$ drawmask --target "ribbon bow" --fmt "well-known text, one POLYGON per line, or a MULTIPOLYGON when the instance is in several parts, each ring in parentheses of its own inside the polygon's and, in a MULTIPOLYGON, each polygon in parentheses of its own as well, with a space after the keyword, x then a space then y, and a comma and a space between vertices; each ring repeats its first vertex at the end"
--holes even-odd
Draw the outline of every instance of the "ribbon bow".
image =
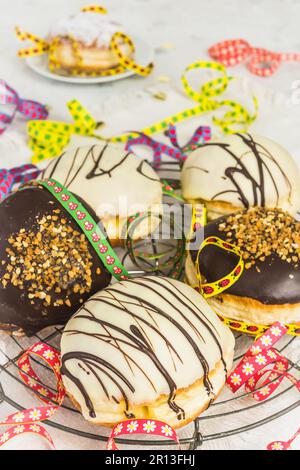
POLYGON ((153 150, 153 154, 154 166, 158 167, 161 162, 163 154, 175 159, 182 163, 186 160, 187 156, 185 152, 191 151, 198 147, 200 144, 210 140, 211 136, 211 129, 207 126, 199 126, 185 145, 181 147, 178 142, 176 125, 169 124, 169 128, 166 132, 166 134, 169 138, 172 146, 166 144, 155 140, 141 132, 136 132, 139 137, 129 139, 126 145, 126 150, 132 151, 132 148, 137 145, 143 145, 149 147, 153 150))
POLYGON ((46 106, 38 102, 32 100, 24 99, 20 98, 17 92, 7 84, 4 80, 0 80, 0 105, 13 105, 14 107, 12 114, 8 114, 0 111, 0 126, 2 123, 2 127, 0 127, 0 136, 12 122, 17 112, 23 115, 23 116, 27 121, 28 119, 35 120, 46 119, 48 115, 48 111, 46 106))
POLYGON ((83 107, 79 101, 74 100, 67 103, 68 108, 74 120, 74 124, 52 121, 31 121, 28 123, 29 145, 33 152, 32 162, 36 163, 47 158, 58 156, 69 142, 73 134, 97 137, 94 132, 99 125, 93 118, 87 110, 83 107))
POLYGON ((40 170, 35 166, 30 164, 26 164, 19 167, 8 169, 0 169, 0 202, 12 191, 14 185, 20 183, 18 184, 23 184, 28 182, 33 179, 36 179, 40 173, 40 170))
POLYGON ((227 40, 216 44, 209 48, 208 52, 211 57, 226 66, 233 66, 245 62, 249 71, 254 74, 263 77, 270 76, 275 73, 283 61, 300 61, 300 54, 294 53, 279 53, 267 50, 263 48, 252 47, 246 40, 240 39, 233 40, 227 40))
POLYGON ((246 390, 253 393, 252 397, 258 401, 262 401, 269 397, 278 387, 284 378, 288 378, 300 393, 300 382, 292 375, 288 373, 289 365, 288 360, 276 351, 273 347, 278 340, 287 333, 287 327, 279 322, 276 322, 261 336, 253 343, 244 356, 230 375, 227 380, 228 385, 234 393, 244 385, 246 390), (258 390, 255 390, 258 383, 267 373, 267 376, 258 390), (273 363, 273 369, 265 368, 273 363))
MULTIPOLYGON (((142 129, 141 132, 149 136, 159 132, 164 132, 170 124, 176 124, 190 118, 209 112, 215 111, 221 108, 225 109, 225 113, 221 118, 213 117, 214 124, 221 128, 224 133, 229 133, 242 132, 246 132, 249 126, 257 118, 258 104, 256 97, 252 97, 255 112, 251 115, 244 106, 230 99, 222 100, 217 100, 216 97, 222 95, 226 90, 230 82, 234 78, 228 76, 225 66, 216 62, 199 61, 193 63, 186 67, 181 78, 185 94, 195 103, 193 107, 167 117, 162 120, 142 129), (195 70, 205 70, 205 69, 213 71, 221 75, 205 83, 199 89, 194 89, 189 82, 188 75, 195 70)), ((120 142, 127 142, 128 138, 136 138, 136 133, 127 133, 120 136, 115 136, 110 138, 111 141, 120 142)))

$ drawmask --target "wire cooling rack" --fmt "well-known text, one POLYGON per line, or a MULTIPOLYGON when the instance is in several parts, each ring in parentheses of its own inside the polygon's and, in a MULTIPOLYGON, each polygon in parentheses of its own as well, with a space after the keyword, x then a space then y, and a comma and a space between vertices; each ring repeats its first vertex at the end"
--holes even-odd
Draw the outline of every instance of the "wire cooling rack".
MULTIPOLYGON (((178 432, 181 446, 186 449, 192 450, 200 448, 208 441, 215 441, 256 429, 281 417, 295 410, 300 404, 299 394, 289 381, 284 380, 278 389, 268 398, 262 402, 257 402, 252 398, 250 393, 241 390, 234 395, 226 386, 216 401, 199 417, 195 421, 178 432)), ((41 341, 59 349, 61 336, 64 328, 52 327, 44 330, 32 338, 3 335, 0 339, 0 417, 5 417, 5 415, 37 405, 37 399, 19 377, 18 360, 23 351, 36 342, 41 341)), ((85 421, 79 412, 67 398, 61 408, 51 419, 45 422, 49 427, 84 439, 88 439, 105 443, 110 432, 107 428, 95 426, 85 421)), ((287 335, 278 342, 277 350, 289 360, 289 370, 296 378, 300 379, 300 339, 287 335)), ((120 438, 115 441, 124 448, 174 448, 174 442, 170 440, 147 439, 143 438, 138 439, 134 438, 120 438)), ((53 374, 46 364, 33 357, 32 359, 35 369, 41 379, 39 383, 42 387, 46 385, 53 389, 53 374)), ((241 359, 254 339, 243 334, 235 333, 236 343, 234 364, 241 359)), ((178 166, 173 165, 174 183, 178 180, 178 166)), ((136 269, 132 274, 139 275, 144 273, 136 269)), ((127 255, 123 253, 123 259, 126 260, 127 255)), ((154 241, 153 250, 157 249, 154 241)), ((167 168, 169 175, 170 167, 167 168)))
MULTIPOLYGON (((276 419, 290 412, 300 405, 299 395, 295 388, 288 381, 284 381, 273 395, 263 402, 256 402, 249 393, 242 391, 234 395, 226 388, 208 410, 187 427, 178 432, 180 440, 182 446, 191 450, 199 448, 205 442, 219 439, 252 430, 276 419), (260 419, 256 419, 257 413, 252 412, 259 410, 260 419)), ((12 408, 11 412, 25 409, 38 403, 36 399, 19 377, 17 361, 24 350, 37 341, 41 341, 59 349, 62 328, 49 328, 32 338, 9 336, 5 339, 5 350, 0 347, 0 417, 2 405, 8 405, 12 408)), ((49 426, 65 432, 83 438, 106 442, 109 432, 106 428, 92 426, 84 420, 78 410, 74 408, 68 398, 62 406, 62 410, 50 420, 44 422, 49 426), (72 426, 65 423, 72 422, 72 426)), ((279 342, 278 351, 289 359, 289 371, 300 379, 299 341, 296 337, 286 336, 279 342)), ((120 438, 115 441, 122 445, 146 447, 165 447, 174 446, 174 442, 169 440, 124 439, 120 438)), ((45 386, 53 383, 52 373, 48 366, 36 359, 32 359, 36 370, 41 378, 40 385, 45 386)), ((236 345, 235 364, 241 357, 254 339, 241 334, 236 334, 236 345)))

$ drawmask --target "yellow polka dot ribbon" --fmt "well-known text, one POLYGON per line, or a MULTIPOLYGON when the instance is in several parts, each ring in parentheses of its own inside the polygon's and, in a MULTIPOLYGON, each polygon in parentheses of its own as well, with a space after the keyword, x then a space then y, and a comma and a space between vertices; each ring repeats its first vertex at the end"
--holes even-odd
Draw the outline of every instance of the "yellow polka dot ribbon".
MULTIPOLYGON (((176 124, 187 119, 203 114, 203 113, 216 111, 220 109, 226 109, 222 118, 213 116, 213 122, 222 129, 224 133, 246 132, 253 121, 257 118, 258 108, 258 102, 256 98, 252 97, 254 108, 253 114, 240 104, 231 100, 217 100, 215 97, 222 95, 226 90, 233 77, 228 77, 225 66, 215 62, 198 61, 191 64, 186 68, 181 78, 184 90, 187 96, 197 103, 194 107, 187 109, 163 119, 139 131, 147 135, 152 135, 159 132, 163 132, 168 129, 169 124, 176 124), (199 91, 195 90, 190 84, 188 78, 190 72, 197 70, 211 70, 220 74, 220 76, 205 83, 200 87, 199 91)), ((136 137, 136 133, 128 133, 123 135, 111 137, 110 141, 125 142, 129 139, 136 137)))
MULTIPOLYGON (((240 250, 235 245, 226 242, 217 237, 212 236, 205 239, 198 250, 195 266, 198 284, 193 286, 195 290, 196 290, 202 294, 204 298, 209 298, 220 294, 229 288, 239 279, 243 272, 244 268, 244 264, 240 250), (204 248, 209 245, 219 246, 220 248, 233 253, 237 256, 237 263, 234 269, 226 276, 211 283, 203 283, 201 277, 200 268, 201 254, 204 248)), ((256 336, 262 335, 271 325, 263 325, 254 323, 250 323, 243 321, 229 318, 216 311, 216 313, 222 321, 226 325, 233 330, 256 336)), ((206 210, 203 205, 195 204, 193 208, 191 226, 191 234, 189 238, 191 240, 196 231, 203 230, 206 223, 206 210)), ((300 325, 294 324, 284 324, 287 329, 286 333, 293 336, 300 336, 300 325)))
POLYGON ((199 287, 201 294, 206 298, 212 297, 217 295, 228 289, 230 287, 238 280, 242 273, 244 268, 244 264, 240 250, 234 245, 230 243, 225 242, 221 239, 217 237, 207 237, 203 242, 200 247, 198 251, 195 265, 197 274, 197 278, 199 283, 199 287), (228 252, 230 252, 236 255, 238 260, 236 265, 232 271, 227 275, 220 279, 216 281, 208 283, 202 283, 201 275, 199 265, 201 252, 207 245, 213 245, 218 247, 228 252))
POLYGON ((86 6, 81 8, 81 11, 84 12, 90 12, 103 14, 107 14, 107 12, 106 8, 103 7, 98 5, 89 5, 91 6, 86 6))
MULTIPOLYGON (((88 72, 81 69, 82 61, 79 42, 70 36, 68 38, 71 42, 74 55, 76 59, 77 66, 70 69, 70 74, 74 76, 88 76, 92 77, 103 76, 114 76, 130 70, 141 76, 146 76, 150 74, 154 66, 153 63, 143 66, 136 63, 132 58, 135 51, 135 47, 133 42, 129 36, 121 32, 117 32, 112 35, 109 47, 117 57, 119 61, 119 65, 110 69, 99 71, 88 72)), ((18 56, 24 58, 48 53, 49 57, 49 68, 52 72, 59 71, 61 64, 57 58, 56 51, 60 44, 62 39, 58 36, 49 41, 47 41, 30 33, 21 31, 19 27, 14 28, 18 39, 22 41, 28 40, 34 43, 34 47, 25 48, 18 51, 18 56)), ((87 11, 95 11, 93 10, 84 10, 87 11)))
POLYGON ((94 133, 98 125, 98 124, 78 100, 73 100, 67 105, 75 123, 70 124, 62 122, 43 120, 36 121, 36 120, 28 121, 27 130, 29 137, 29 147, 33 150, 32 162, 37 163, 45 159, 57 156, 61 154, 63 150, 69 142, 72 135, 75 134, 86 136, 92 136, 97 137, 94 133))

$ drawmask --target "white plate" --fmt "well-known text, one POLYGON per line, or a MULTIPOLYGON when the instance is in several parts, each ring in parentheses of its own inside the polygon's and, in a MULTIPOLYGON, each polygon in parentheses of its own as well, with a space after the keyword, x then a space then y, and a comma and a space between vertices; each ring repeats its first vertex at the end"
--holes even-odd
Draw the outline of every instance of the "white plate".
MULTIPOLYGON (((35 56, 26 58, 27 65, 35 72, 47 78, 68 83, 83 84, 89 84, 104 83, 129 77, 135 74, 135 72, 130 70, 120 74, 104 77, 82 77, 64 76, 52 73, 48 67, 48 55, 45 54, 41 56, 35 56)), ((134 58, 135 62, 143 66, 147 65, 153 61, 153 50, 151 46, 139 37, 131 36, 136 49, 134 58)))

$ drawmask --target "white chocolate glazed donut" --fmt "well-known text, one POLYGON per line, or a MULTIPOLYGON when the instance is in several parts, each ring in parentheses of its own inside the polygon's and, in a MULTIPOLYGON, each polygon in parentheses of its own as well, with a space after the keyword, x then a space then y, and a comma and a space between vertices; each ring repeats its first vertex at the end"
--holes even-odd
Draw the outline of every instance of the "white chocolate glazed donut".
POLYGON ((209 218, 214 218, 253 206, 261 206, 269 208, 278 207, 294 215, 300 207, 300 175, 296 164, 288 152, 278 144, 268 138, 247 134, 235 134, 208 142, 190 154, 183 167, 181 176, 183 195, 187 201, 200 201, 206 203, 209 218))
POLYGON ((180 427, 192 420, 214 400, 222 388, 232 364, 234 341, 232 333, 217 317, 202 296, 185 284, 168 278, 144 277, 117 283, 92 297, 69 321, 64 331, 61 342, 62 358, 62 376, 67 391, 86 419, 94 423, 111 426, 127 417, 161 419, 176 427, 180 427))
MULTIPOLYGON (((82 147, 65 152, 59 157, 52 160, 41 176, 45 179, 54 178, 72 192, 80 197, 92 207, 101 220, 111 241, 117 245, 120 240, 128 217, 137 213, 150 211, 157 214, 162 212, 162 187, 160 179, 148 162, 131 153, 124 150, 123 146, 116 144, 102 144, 82 147)), ((134 233, 134 238, 139 239, 146 235, 154 229, 158 223, 158 218, 154 217, 139 224, 134 233)))

